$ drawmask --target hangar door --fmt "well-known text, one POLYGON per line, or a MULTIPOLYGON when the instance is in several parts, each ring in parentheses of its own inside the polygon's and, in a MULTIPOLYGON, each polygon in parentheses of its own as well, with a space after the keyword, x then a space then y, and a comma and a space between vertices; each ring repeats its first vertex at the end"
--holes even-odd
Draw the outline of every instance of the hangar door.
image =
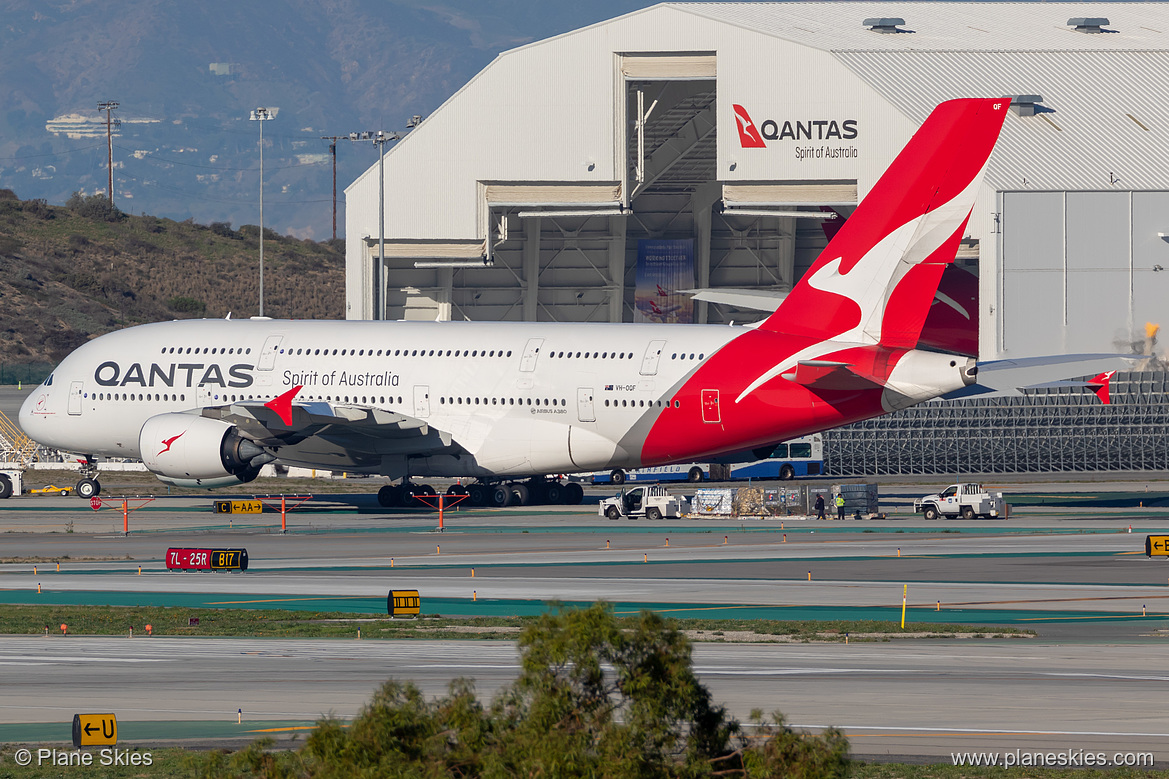
POLYGON ((1161 301, 1169 290, 1169 280, 1153 269, 1168 247, 1156 234, 1167 229, 1163 215, 1169 202, 1169 193, 1133 192, 1008 192, 1002 194, 1002 273, 999 292, 1000 338, 1004 353, 1013 357, 1067 353, 1124 351, 1147 320, 1156 322, 1155 303, 1159 289, 1161 301))

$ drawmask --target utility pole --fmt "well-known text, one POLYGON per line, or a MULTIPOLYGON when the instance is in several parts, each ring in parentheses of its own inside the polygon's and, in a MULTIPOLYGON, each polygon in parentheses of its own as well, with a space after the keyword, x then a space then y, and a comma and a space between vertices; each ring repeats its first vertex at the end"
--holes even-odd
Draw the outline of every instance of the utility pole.
POLYGON ((332 239, 335 241, 337 237, 337 193, 336 186, 337 164, 337 141, 346 136, 322 136, 321 139, 330 141, 330 152, 332 156, 332 239))
POLYGON ((107 114, 107 122, 108 168, 108 198, 112 206, 113 203, 113 178, 112 155, 112 127, 120 125, 120 120, 112 120, 111 112, 119 107, 118 101, 105 101, 98 104, 98 110, 104 110, 107 114))
POLYGON ((264 232, 263 209, 263 125, 265 121, 273 119, 274 115, 268 108, 259 107, 251 112, 250 120, 259 122, 259 171, 260 175, 259 200, 259 272, 259 316, 264 317, 264 232))

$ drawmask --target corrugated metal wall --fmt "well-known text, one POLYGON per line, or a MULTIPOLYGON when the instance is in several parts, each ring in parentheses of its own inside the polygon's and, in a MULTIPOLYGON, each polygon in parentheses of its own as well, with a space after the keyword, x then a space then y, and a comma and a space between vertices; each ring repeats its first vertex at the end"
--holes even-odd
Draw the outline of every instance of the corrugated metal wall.
POLYGON ((1029 392, 1026 396, 930 403, 825 433, 826 471, 832 476, 944 474, 954 476, 969 474, 1169 470, 1169 373, 1147 371, 1116 374, 1111 385, 1111 405, 1104 405, 1086 389, 1063 388, 1029 392))
POLYGON ((1169 192, 1003 192, 1001 286, 998 293, 1003 354, 1007 356, 1125 351, 1128 343, 1140 337, 1146 322, 1169 325, 1169 271, 1157 269, 1169 267, 1169 245, 1158 233, 1169 233, 1169 192))

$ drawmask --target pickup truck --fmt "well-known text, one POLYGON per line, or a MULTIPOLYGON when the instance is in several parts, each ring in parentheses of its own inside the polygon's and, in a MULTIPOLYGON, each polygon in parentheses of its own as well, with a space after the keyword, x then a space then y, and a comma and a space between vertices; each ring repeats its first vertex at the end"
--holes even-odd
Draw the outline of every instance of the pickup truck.
POLYGON ((610 498, 602 500, 598 508, 598 513, 614 521, 622 517, 636 518, 643 516, 651 520, 656 520, 664 517, 677 518, 689 512, 689 502, 684 498, 672 496, 661 486, 640 486, 610 498))
POLYGON ((1001 492, 993 493, 987 492, 980 484, 972 483, 952 484, 940 493, 926 496, 914 501, 914 512, 923 514, 925 520, 935 520, 941 517, 971 519, 978 517, 997 518, 1006 516, 1006 505, 1001 492))

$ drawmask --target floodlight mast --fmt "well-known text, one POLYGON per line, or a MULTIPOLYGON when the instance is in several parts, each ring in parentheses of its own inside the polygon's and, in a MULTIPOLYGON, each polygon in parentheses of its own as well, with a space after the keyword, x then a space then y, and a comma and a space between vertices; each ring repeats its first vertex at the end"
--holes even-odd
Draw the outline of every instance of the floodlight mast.
POLYGON ((371 141, 378 147, 379 155, 379 248, 377 260, 374 265, 373 280, 375 298, 372 313, 372 319, 385 321, 387 312, 384 249, 385 236, 384 221, 385 208, 384 203, 384 162, 385 146, 387 142, 400 140, 402 136, 399 132, 387 132, 381 130, 374 132, 351 132, 347 138, 351 141, 371 141))

